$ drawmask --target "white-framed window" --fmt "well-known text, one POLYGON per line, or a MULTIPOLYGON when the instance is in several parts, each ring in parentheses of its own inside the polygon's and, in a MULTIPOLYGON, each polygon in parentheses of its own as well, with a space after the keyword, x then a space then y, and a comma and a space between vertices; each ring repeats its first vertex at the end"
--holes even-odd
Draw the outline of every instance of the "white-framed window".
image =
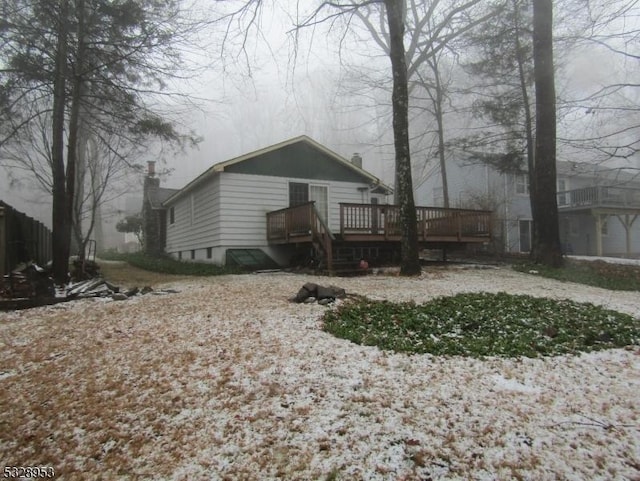
POLYGON ((296 182, 289 182, 289 206, 291 207, 303 204, 309 202, 309 187, 308 183, 296 182))
POLYGON ((175 223, 175 209, 173 205, 169 210, 169 224, 171 225, 175 223))
POLYGON ((566 179, 557 179, 558 204, 558 206, 565 206, 569 205, 570 201, 570 195, 567 191, 569 190, 568 183, 566 179))
POLYGON ((528 173, 520 173, 518 174, 514 174, 514 179, 516 194, 521 195, 529 195, 529 178, 528 173))

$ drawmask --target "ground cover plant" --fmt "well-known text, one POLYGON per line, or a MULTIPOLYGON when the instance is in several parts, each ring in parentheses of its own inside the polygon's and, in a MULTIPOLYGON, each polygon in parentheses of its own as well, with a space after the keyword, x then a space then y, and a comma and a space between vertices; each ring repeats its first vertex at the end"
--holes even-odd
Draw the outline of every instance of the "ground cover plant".
POLYGON ((565 259, 565 265, 560 268, 553 268, 528 262, 516 264, 512 267, 518 271, 562 281, 572 282, 615 290, 640 291, 640 266, 617 264, 600 261, 580 261, 565 259))
POLYGON ((214 275, 235 274, 243 272, 236 268, 231 268, 210 263, 198 262, 190 262, 180 261, 167 256, 156 257, 146 255, 142 253, 120 253, 109 252, 101 254, 101 258, 109 260, 119 260, 124 261, 133 266, 142 269, 154 272, 177 275, 216 276, 214 275))
POLYGON ((339 337, 364 345, 374 345, 386 350, 415 353, 430 353, 436 355, 459 355, 475 357, 493 356, 508 357, 570 354, 640 344, 640 321, 631 316, 586 303, 501 293, 464 293, 449 297, 440 297, 420 305, 411 302, 397 303, 370 300, 363 298, 348 302, 325 314, 323 324, 325 330, 339 337))
MULTIPOLYGON (((189 277, 177 281, 164 274, 146 273, 178 293, 136 296, 122 302, 104 298, 78 300, 34 309, 0 313, 0 456, 7 466, 48 466, 55 469, 55 479, 136 480, 370 480, 569 480, 636 479, 640 471, 638 390, 640 348, 610 349, 574 356, 525 358, 410 355, 356 345, 321 330, 327 307, 286 301, 305 282, 328 284, 328 278, 283 272, 214 277, 189 277)), ((382 275, 331 279, 353 296, 421 304, 440 296, 485 291, 546 296, 593 303, 640 318, 640 299, 636 292, 611 291, 522 274, 506 268, 485 269, 449 267, 429 270, 417 279, 382 275)), ((130 278, 141 273, 123 262, 104 262, 104 268, 128 269, 130 278)))

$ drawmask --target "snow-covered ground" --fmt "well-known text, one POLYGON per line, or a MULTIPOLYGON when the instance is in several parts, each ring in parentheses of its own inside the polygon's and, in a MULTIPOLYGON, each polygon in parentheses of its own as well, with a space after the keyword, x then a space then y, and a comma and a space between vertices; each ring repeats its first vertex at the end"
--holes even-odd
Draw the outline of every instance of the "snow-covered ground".
POLYGON ((149 295, 120 302, 86 300, 27 311, 0 314, 0 458, 6 466, 53 466, 59 479, 292 480, 470 480, 640 480, 640 351, 637 347, 576 356, 536 359, 474 359, 395 354, 353 344, 321 331, 319 319, 326 307, 286 302, 304 282, 333 283, 355 293, 379 299, 420 301, 464 291, 503 291, 592 302, 640 317, 640 297, 637 292, 617 292, 540 278, 503 269, 431 269, 420 278, 375 277, 340 279, 274 273, 201 279, 173 285, 180 294, 149 295))

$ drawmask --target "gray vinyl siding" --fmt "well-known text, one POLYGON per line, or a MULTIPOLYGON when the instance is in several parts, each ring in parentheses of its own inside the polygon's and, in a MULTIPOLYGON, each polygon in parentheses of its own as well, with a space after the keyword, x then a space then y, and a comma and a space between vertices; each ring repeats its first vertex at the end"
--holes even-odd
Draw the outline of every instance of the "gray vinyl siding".
MULTIPOLYGON (((266 216, 268 212, 288 207, 289 203, 289 189, 288 185, 290 181, 307 183, 311 185, 327 186, 328 191, 329 215, 329 227, 334 232, 339 232, 340 224, 339 203, 361 203, 363 196, 357 187, 369 187, 365 184, 347 182, 325 181, 313 179, 288 178, 272 176, 229 173, 222 173, 222 199, 221 227, 222 244, 229 246, 243 246, 266 245, 266 216)), ((367 192, 365 201, 369 203, 370 199, 367 192)), ((380 197, 380 202, 384 203, 384 197, 380 197)))
MULTIPOLYGON (((167 241, 166 252, 171 254, 181 251, 188 253, 183 254, 183 259, 190 259, 189 251, 214 247, 220 243, 220 203, 219 176, 215 176, 207 182, 197 187, 190 193, 181 197, 169 206, 174 208, 175 223, 167 225, 167 241)), ((196 259, 200 260, 204 254, 196 251, 196 259)))
POLYGON ((288 199, 287 185, 285 179, 275 177, 227 173, 221 173, 221 187, 222 205, 220 221, 220 244, 229 247, 247 247, 259 245, 267 245, 266 238, 266 213, 286 206, 288 199))

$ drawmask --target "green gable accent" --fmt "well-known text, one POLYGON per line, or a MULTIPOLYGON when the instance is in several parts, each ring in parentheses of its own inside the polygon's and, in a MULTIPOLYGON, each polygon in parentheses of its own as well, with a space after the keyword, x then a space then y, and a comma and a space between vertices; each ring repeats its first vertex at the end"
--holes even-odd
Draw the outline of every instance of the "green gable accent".
POLYGON ((307 179, 320 180, 329 180, 349 182, 371 183, 370 179, 345 165, 329 155, 304 142, 300 141, 293 144, 284 146, 276 150, 264 153, 225 167, 224 172, 307 179))

